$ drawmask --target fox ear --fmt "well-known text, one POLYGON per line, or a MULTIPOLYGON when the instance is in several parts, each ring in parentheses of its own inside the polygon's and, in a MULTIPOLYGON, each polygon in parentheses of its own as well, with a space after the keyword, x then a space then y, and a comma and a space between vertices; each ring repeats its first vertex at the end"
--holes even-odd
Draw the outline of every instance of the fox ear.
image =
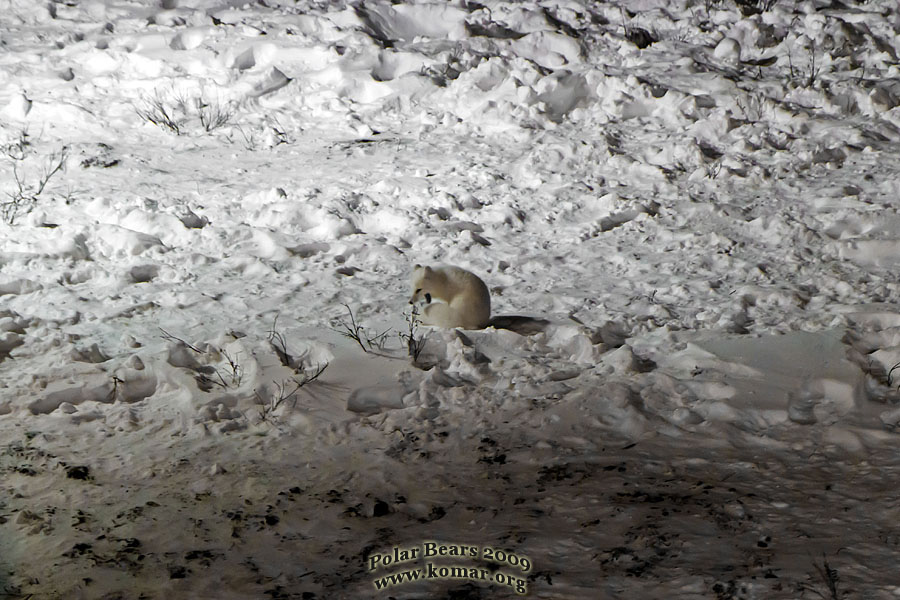
POLYGON ((429 266, 425 266, 424 268, 424 272, 426 275, 430 275, 433 273, 433 269, 429 266))

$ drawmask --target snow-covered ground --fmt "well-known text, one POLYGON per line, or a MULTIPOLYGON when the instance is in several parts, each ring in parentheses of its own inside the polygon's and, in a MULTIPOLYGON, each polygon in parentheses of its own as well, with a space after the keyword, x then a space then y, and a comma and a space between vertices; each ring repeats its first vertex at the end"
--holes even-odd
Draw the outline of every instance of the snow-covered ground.
POLYGON ((0 1, 0 597, 46 599, 440 598, 693 599, 900 598, 900 392, 900 284, 900 17, 895 0, 618 0, 430 1, 218 0, 0 1), (414 330, 425 346, 415 363, 408 356, 409 273, 414 264, 457 264, 478 273, 491 289, 495 315, 532 315, 551 321, 543 332, 414 330), (340 333, 359 324, 362 344, 340 333))

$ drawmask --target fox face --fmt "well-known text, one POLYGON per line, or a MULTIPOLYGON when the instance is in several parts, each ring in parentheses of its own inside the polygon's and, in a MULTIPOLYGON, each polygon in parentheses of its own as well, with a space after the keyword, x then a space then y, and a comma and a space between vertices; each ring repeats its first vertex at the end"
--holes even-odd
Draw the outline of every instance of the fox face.
POLYGON ((429 305, 432 299, 430 291, 428 291, 429 285, 429 280, 434 277, 434 272, 432 268, 427 266, 424 267, 418 264, 414 266, 413 273, 412 282, 414 290, 409 302, 411 304, 416 304, 424 300, 429 305))

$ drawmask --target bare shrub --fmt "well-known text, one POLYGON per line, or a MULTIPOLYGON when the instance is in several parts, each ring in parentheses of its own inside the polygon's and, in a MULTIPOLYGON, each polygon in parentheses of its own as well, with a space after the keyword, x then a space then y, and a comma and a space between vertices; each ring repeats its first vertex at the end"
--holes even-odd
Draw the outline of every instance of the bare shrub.
POLYGON ((227 389, 239 388, 243 380, 243 368, 235 357, 230 356, 227 351, 218 349, 210 345, 206 345, 205 351, 183 340, 160 328, 163 339, 181 345, 199 355, 205 356, 205 360, 220 360, 219 354, 227 362, 228 367, 224 374, 214 365, 198 365, 192 369, 199 388, 203 391, 209 391, 216 387, 227 389))
POLYGON ((353 340, 362 348, 364 352, 368 352, 373 349, 383 349, 385 342, 390 331, 390 328, 380 333, 373 330, 368 330, 357 322, 352 310, 346 303, 342 305, 347 309, 349 317, 349 322, 343 319, 338 319, 334 321, 335 327, 332 328, 342 335, 353 340))
POLYGON ((201 95, 194 99, 195 110, 201 125, 206 132, 210 132, 229 123, 237 112, 233 103, 227 103, 218 98, 214 100, 207 100, 201 95))
POLYGON ((409 313, 404 313, 408 326, 407 332, 398 332, 398 335, 407 348, 408 355, 415 364, 418 361, 419 357, 425 346, 425 341, 424 336, 418 333, 418 326, 422 323, 418 318, 419 312, 418 307, 414 305, 409 313))
POLYGON ((295 375, 280 382, 273 382, 275 389, 269 399, 263 398, 259 391, 255 392, 256 402, 259 407, 259 416, 262 421, 272 422, 275 418, 275 413, 283 406, 290 403, 291 408, 296 404, 296 393, 305 386, 318 379, 329 366, 329 362, 312 364, 293 356, 289 350, 287 338, 282 332, 277 329, 277 316, 271 328, 267 334, 267 339, 271 347, 278 357, 282 365, 294 371, 295 375))
POLYGON ((268 114, 265 119, 265 123, 245 128, 239 124, 234 127, 241 136, 244 147, 248 150, 255 151, 262 147, 273 148, 280 145, 293 143, 293 138, 288 129, 277 118, 268 114))
POLYGON ((187 119, 187 102, 183 95, 177 94, 173 91, 164 96, 159 90, 155 90, 151 97, 143 99, 139 105, 135 107, 138 116, 148 122, 179 135, 187 119))
POLYGON ((258 390, 255 394, 259 410, 260 420, 270 422, 274 420, 276 412, 283 406, 289 403, 292 409, 296 404, 297 393, 306 385, 316 380, 322 375, 330 364, 326 363, 319 365, 314 365, 310 369, 300 373, 296 376, 279 382, 273 382, 275 391, 268 400, 262 397, 258 390))
POLYGON ((173 89, 164 93, 157 88, 152 95, 142 100, 134 107, 139 117, 146 121, 178 135, 184 133, 191 121, 198 122, 203 131, 210 132, 226 125, 232 121, 237 111, 235 103, 225 101, 219 97, 208 97, 206 90, 200 90, 195 96, 188 96, 185 92, 173 89))
POLYGON ((807 60, 807 64, 805 68, 794 65, 792 52, 789 50, 788 54, 790 77, 793 84, 797 87, 813 88, 821 73, 821 65, 817 65, 816 59, 816 55, 818 48, 814 41, 809 41, 800 46, 808 51, 807 60))
POLYGON ((823 555, 823 564, 820 565, 814 561, 813 565, 826 591, 823 592, 808 584, 802 584, 805 591, 810 591, 814 593, 823 600, 841 600, 845 595, 838 590, 838 583, 840 579, 838 571, 830 566, 826 558, 823 555))
POLYGON ((7 192, 7 200, 0 200, 0 215, 9 225, 13 225, 18 216, 29 213, 34 209, 50 180, 57 174, 65 169, 68 152, 67 147, 63 146, 47 155, 35 157, 27 130, 21 130, 14 141, 2 147, 2 154, 11 164, 14 188, 12 192, 7 192), (35 162, 41 166, 35 167, 35 162))

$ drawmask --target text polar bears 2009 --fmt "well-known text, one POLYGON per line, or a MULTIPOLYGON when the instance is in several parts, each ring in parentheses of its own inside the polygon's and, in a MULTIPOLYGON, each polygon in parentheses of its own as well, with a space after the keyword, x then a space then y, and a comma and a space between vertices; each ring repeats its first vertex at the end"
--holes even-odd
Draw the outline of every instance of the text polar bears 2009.
POLYGON ((376 578, 373 583, 377 590, 381 590, 397 585, 421 580, 446 579, 460 579, 474 581, 481 581, 510 587, 518 594, 523 595, 527 593, 527 580, 498 570, 497 565, 512 567, 524 573, 530 572, 532 565, 531 559, 523 555, 487 546, 426 541, 420 545, 406 548, 395 547, 386 553, 374 553, 369 556, 367 562, 369 571, 373 571, 415 561, 424 561, 423 565, 402 570, 376 578), (494 564, 481 566, 470 562, 477 560, 486 561, 494 564), (456 561, 452 564, 443 559, 467 559, 466 563, 456 561))

